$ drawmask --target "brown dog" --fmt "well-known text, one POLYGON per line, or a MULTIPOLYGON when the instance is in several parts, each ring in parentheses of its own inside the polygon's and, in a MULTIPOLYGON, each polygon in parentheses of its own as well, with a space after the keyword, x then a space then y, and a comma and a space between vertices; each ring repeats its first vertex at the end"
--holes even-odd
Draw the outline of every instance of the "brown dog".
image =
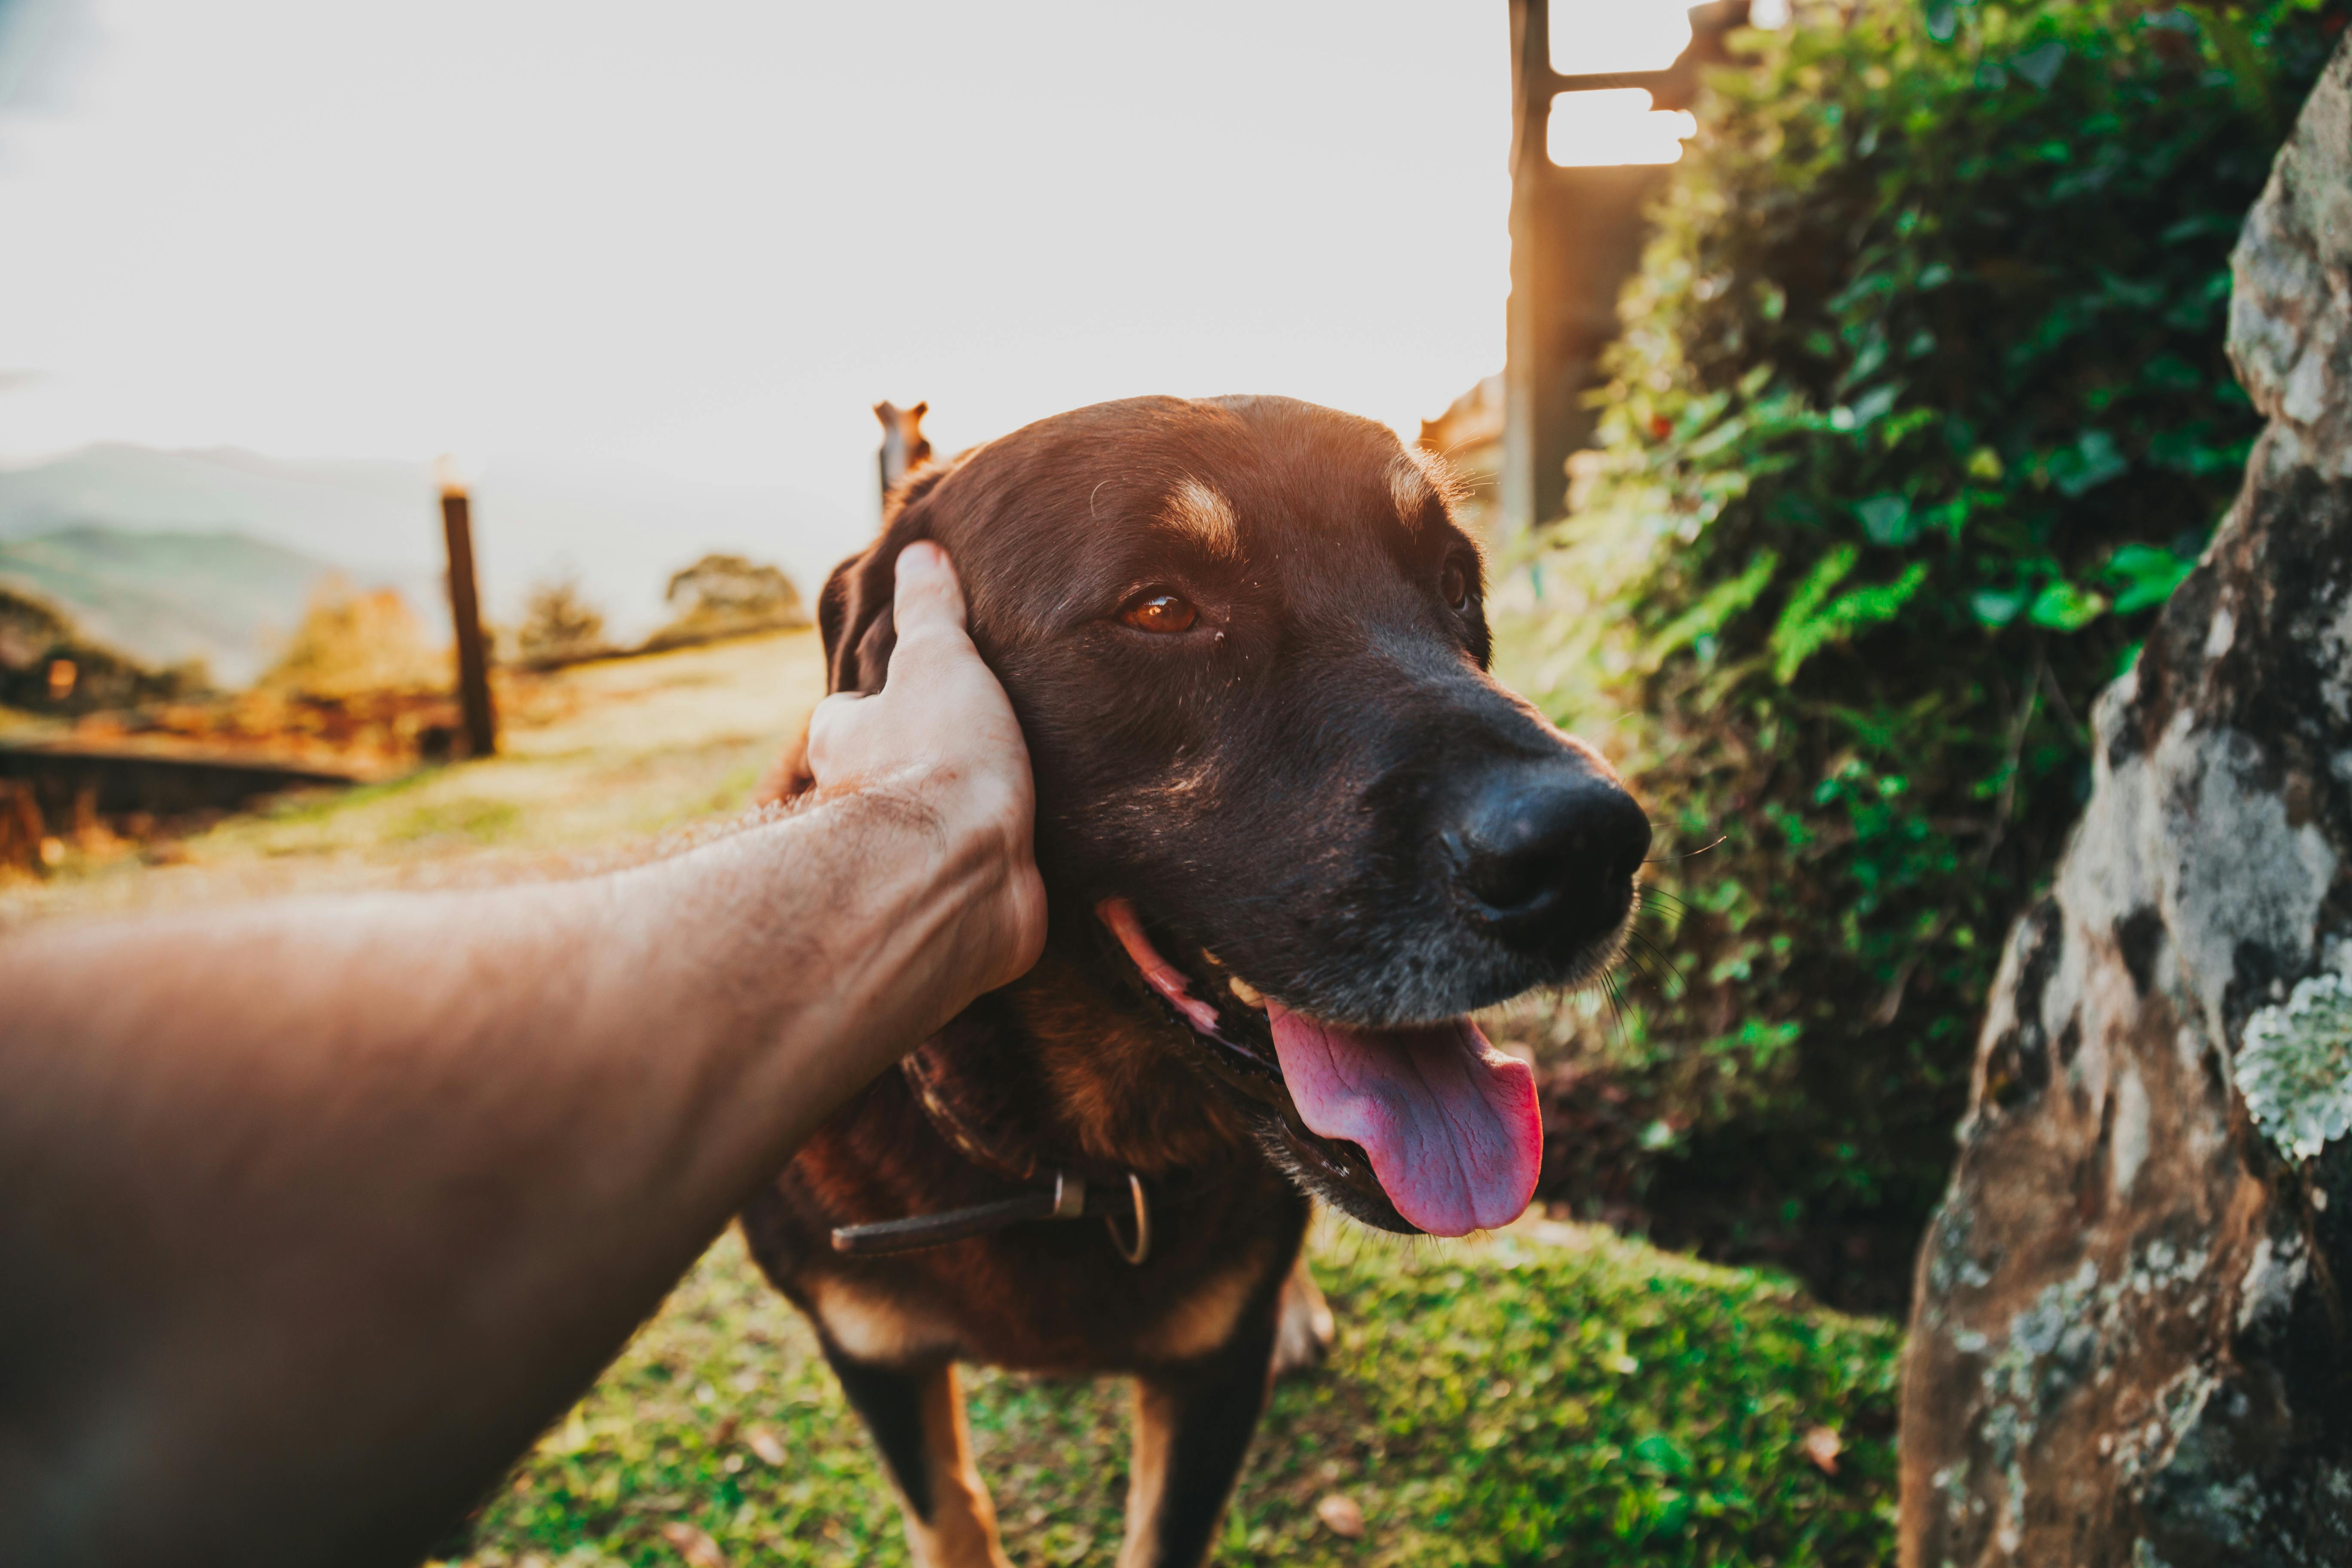
POLYGON ((877 689, 892 651, 891 583, 898 551, 918 538, 941 542, 963 576, 975 644, 1008 690, 1032 752, 1052 929, 1044 959, 1023 981, 983 998, 830 1121, 743 1218, 767 1274, 808 1316, 898 1486, 916 1558, 926 1564, 1003 1564, 991 1502, 969 1456, 954 1363, 1135 1377, 1139 1402, 1122 1568, 1187 1568, 1203 1559, 1264 1402, 1286 1299, 1294 1333, 1319 1305, 1295 1264, 1314 1195, 1385 1230, 1455 1235, 1514 1219, 1534 1190, 1541 1138, 1528 1069, 1493 1050, 1463 1015, 1532 988, 1591 979, 1615 957, 1649 838, 1648 822, 1603 763, 1490 679, 1479 553, 1453 521, 1443 479, 1382 426, 1286 399, 1144 399, 1098 405, 1045 420, 914 476, 895 497, 880 540, 832 574, 819 605, 834 689, 877 689))

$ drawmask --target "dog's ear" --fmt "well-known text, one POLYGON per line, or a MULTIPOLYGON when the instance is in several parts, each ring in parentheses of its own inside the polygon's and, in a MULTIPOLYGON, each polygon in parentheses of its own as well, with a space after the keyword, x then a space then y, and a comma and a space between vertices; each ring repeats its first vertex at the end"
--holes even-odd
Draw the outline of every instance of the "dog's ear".
MULTIPOLYGON (((817 599, 816 624, 827 660, 827 693, 878 691, 884 684, 896 639, 893 608, 897 556, 907 544, 929 535, 928 497, 950 467, 937 464, 909 476, 887 499, 883 535, 866 550, 841 562, 829 575, 817 599)), ((759 784, 753 798, 761 803, 791 800, 807 790, 814 783, 806 764, 805 727, 759 784)))
POLYGON ((941 464, 915 472, 891 492, 882 536, 864 552, 842 563, 829 578, 820 600, 819 621, 827 654, 829 691, 876 691, 883 687, 896 639, 893 609, 897 557, 906 545, 931 536, 931 494, 950 467, 941 464))
POLYGON ((845 689, 857 689, 854 678, 855 650, 848 642, 847 630, 854 617, 852 602, 857 574, 876 547, 839 563, 828 576, 819 597, 816 620, 826 659, 828 693, 845 689), (845 661, 850 665, 851 679, 845 688, 845 661))

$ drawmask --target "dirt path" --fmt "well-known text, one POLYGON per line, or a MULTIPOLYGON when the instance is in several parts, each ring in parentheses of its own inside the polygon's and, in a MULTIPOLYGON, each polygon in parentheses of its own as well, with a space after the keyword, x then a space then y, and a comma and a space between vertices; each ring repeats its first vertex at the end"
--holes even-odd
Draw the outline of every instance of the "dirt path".
POLYGON ((53 877, 0 881, 0 928, 48 915, 207 902, 271 892, 468 881, 627 856, 659 836, 743 809, 758 777, 824 692, 823 657, 814 632, 798 630, 631 659, 583 665, 502 687, 502 755, 485 761, 424 769, 387 784, 285 798, 169 846, 163 863, 131 851, 73 854, 53 877))

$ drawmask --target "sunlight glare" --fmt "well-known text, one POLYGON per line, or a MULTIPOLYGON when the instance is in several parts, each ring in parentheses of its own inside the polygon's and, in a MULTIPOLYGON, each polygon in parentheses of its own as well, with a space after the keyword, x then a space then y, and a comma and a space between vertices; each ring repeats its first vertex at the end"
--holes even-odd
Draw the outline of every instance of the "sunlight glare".
POLYGON ((1564 75, 1659 69, 1670 65, 1690 42, 1692 32, 1685 8, 1680 0, 1549 0, 1549 42, 1553 69, 1564 75))
POLYGON ((1547 134, 1547 152, 1551 163, 1562 167, 1633 164, 1667 164, 1680 161, 1684 140, 1696 134, 1696 119, 1687 111, 1653 110, 1650 92, 1642 89, 1613 89, 1592 91, 1560 93, 1553 98, 1547 134))

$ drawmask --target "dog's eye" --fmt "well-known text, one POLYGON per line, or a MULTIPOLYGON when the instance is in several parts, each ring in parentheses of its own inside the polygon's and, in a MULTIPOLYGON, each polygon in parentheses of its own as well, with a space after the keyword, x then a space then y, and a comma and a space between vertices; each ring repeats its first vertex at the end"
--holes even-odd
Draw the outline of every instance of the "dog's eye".
POLYGON ((1466 610, 1470 597, 1470 581, 1468 574, 1459 561, 1449 561, 1442 569, 1439 584, 1441 595, 1446 604, 1457 612, 1466 610))
POLYGON ((1148 632, 1167 634, 1179 633, 1191 629, 1198 616, 1195 605, 1178 595, 1156 590, 1148 592, 1130 601, 1121 611, 1120 618, 1125 624, 1148 632))

